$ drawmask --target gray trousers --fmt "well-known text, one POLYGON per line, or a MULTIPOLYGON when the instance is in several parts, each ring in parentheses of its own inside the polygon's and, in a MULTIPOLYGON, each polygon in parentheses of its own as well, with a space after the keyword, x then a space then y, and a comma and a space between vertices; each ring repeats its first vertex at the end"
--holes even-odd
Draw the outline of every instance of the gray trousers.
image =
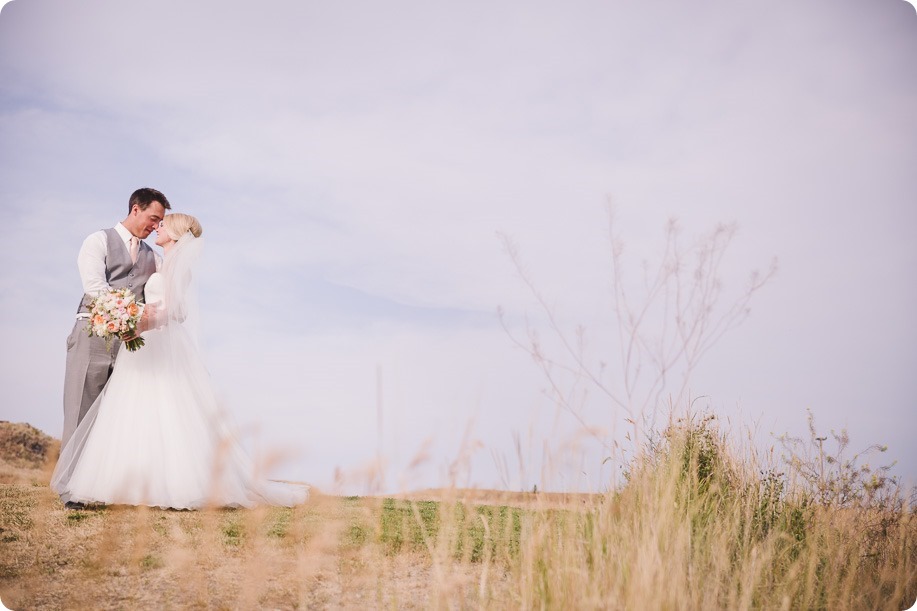
POLYGON ((110 352, 104 339, 94 336, 90 337, 86 331, 87 319, 77 319, 66 343, 67 349, 63 404, 64 410, 64 424, 62 436, 62 447, 66 444, 106 384, 112 372, 116 356, 121 344, 119 340, 112 341, 110 352))

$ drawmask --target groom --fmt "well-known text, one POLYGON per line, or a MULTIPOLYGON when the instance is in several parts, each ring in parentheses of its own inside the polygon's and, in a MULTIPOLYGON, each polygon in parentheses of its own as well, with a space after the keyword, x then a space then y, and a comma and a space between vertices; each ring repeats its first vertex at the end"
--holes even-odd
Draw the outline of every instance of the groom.
POLYGON ((150 276, 159 269, 162 260, 143 240, 158 227, 170 205, 166 197, 154 188, 140 188, 130 196, 128 216, 113 228, 101 230, 88 236, 83 243, 77 259, 84 295, 80 303, 73 330, 67 339, 66 369, 64 387, 64 424, 61 448, 66 445, 78 425, 103 389, 111 374, 120 342, 116 339, 108 350, 104 339, 94 336, 90 337, 86 330, 90 302, 100 291, 128 287, 142 303, 145 284, 150 276))

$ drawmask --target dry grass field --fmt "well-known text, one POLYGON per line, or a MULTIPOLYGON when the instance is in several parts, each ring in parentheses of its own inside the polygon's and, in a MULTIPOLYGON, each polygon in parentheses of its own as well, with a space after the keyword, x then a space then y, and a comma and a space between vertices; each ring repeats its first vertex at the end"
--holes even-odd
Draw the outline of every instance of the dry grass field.
POLYGON ((911 506, 881 486, 854 502, 837 503, 815 498, 776 473, 752 473, 731 455, 707 420, 673 427, 657 440, 656 449, 630 466, 627 484, 608 495, 536 494, 478 490, 425 490, 397 498, 333 497, 316 493, 305 505, 289 509, 181 511, 115 506, 67 511, 47 485, 56 452, 54 441, 27 425, 0 423, 0 598, 9 609, 362 609, 461 608, 530 609, 908 609, 917 595, 917 521, 911 506))

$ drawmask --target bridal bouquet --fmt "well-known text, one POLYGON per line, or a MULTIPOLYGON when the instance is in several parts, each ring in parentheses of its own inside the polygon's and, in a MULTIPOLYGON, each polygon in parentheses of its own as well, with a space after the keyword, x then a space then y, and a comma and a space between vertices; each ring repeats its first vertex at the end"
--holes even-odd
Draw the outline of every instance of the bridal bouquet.
MULTIPOLYGON (((128 288, 120 288, 101 293, 89 304, 90 316, 87 330, 90 336, 94 335, 105 339, 107 347, 110 351, 112 340, 116 338, 121 339, 136 332, 137 326, 142 316, 143 306, 137 302, 134 294, 128 288)), ((137 336, 123 342, 128 351, 135 351, 144 345, 144 338, 137 336)))

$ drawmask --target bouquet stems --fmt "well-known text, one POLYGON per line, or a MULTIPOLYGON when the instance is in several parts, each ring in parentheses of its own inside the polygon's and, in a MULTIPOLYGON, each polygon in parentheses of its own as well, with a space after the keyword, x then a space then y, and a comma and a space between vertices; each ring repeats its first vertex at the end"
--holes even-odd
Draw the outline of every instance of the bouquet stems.
POLYGON ((123 341, 123 345, 128 350, 132 352, 138 350, 143 346, 145 342, 142 336, 138 336, 131 339, 123 341))

